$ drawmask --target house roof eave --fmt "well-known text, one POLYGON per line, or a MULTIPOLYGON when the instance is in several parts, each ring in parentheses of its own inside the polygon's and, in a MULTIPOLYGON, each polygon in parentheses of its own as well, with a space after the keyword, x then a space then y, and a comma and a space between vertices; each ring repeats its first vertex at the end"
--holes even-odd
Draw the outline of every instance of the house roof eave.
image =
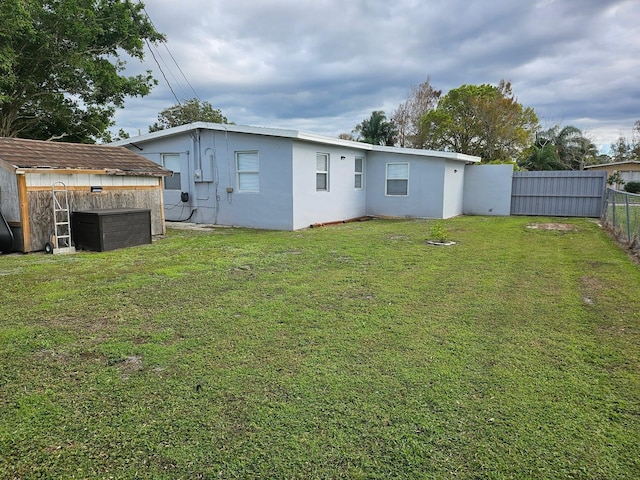
POLYGON ((634 164, 640 164, 640 161, 634 160, 628 160, 630 161, 614 162, 601 164, 584 166, 584 169, 589 169, 613 166, 627 165, 634 164))
POLYGON ((477 163, 481 162, 481 157, 474 156, 455 152, 442 151, 419 149, 396 147, 379 146, 374 145, 372 150, 377 151, 391 153, 397 153, 409 155, 423 156, 438 157, 468 163, 477 163))
POLYGON ((327 145, 339 146, 369 151, 375 151, 423 156, 432 156, 470 163, 479 163, 482 158, 474 156, 452 152, 380 146, 367 143, 330 137, 322 135, 294 130, 275 128, 201 122, 197 122, 189 124, 149 133, 127 139, 114 142, 108 145, 120 146, 133 145, 133 146, 156 139, 169 137, 202 129, 206 130, 223 131, 229 133, 240 133, 278 137, 327 145))

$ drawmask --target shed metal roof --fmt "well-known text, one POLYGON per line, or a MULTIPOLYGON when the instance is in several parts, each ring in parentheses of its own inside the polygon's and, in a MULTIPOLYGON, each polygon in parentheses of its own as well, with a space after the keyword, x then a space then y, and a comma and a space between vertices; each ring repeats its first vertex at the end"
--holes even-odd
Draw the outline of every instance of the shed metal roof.
POLYGON ((171 171, 165 169, 159 165, 123 147, 89 144, 80 144, 0 137, 0 159, 15 169, 60 170, 85 170, 102 171, 106 174, 137 176, 161 176, 170 175, 171 171))

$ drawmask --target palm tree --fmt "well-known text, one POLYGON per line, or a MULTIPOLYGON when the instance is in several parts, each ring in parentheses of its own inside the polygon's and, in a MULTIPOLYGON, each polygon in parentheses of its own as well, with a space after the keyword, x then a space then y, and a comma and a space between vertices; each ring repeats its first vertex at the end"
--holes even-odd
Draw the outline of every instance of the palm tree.
POLYGON ((555 146, 549 143, 542 145, 537 144, 538 142, 530 148, 528 153, 521 165, 525 169, 531 171, 554 170, 566 170, 566 166, 559 161, 555 146))
POLYGON ((559 161, 566 166, 567 169, 575 169, 572 168, 581 147, 582 133, 580 130, 572 126, 565 126, 561 130, 559 126, 555 126, 552 130, 552 134, 551 139, 556 149, 559 161))
POLYGON ((373 111, 371 117, 362 121, 354 130, 359 141, 376 145, 380 145, 393 146, 397 135, 397 129, 395 123, 391 120, 387 120, 384 111, 373 111))
POLYGON ((571 126, 561 127, 557 125, 549 129, 538 133, 533 146, 529 150, 528 154, 522 163, 523 167, 529 170, 579 170, 595 156, 597 152, 595 145, 585 137, 578 128, 571 126))

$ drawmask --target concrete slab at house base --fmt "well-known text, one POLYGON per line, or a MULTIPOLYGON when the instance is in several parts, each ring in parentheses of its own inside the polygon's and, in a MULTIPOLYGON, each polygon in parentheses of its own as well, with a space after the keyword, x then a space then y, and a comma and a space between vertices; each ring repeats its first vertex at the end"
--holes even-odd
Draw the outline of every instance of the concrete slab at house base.
POLYGON ((190 230, 209 231, 220 228, 234 228, 231 226, 222 225, 204 224, 199 224, 191 222, 175 222, 167 221, 165 226, 169 229, 182 230, 190 230))

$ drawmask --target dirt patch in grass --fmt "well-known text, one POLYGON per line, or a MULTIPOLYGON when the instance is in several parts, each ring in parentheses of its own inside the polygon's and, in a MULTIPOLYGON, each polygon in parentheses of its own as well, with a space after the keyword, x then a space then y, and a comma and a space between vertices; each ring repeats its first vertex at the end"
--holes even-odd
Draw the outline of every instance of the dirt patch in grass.
POLYGON ((527 228, 532 229, 561 231, 565 232, 574 231, 578 231, 574 224, 558 223, 536 223, 527 225, 527 228))
POLYGON ((583 296, 583 302, 589 305, 594 304, 594 297, 598 295, 596 294, 602 289, 602 285, 600 280, 594 277, 587 276, 580 277, 581 288, 583 296))
POLYGON ((128 379, 131 375, 143 370, 144 366, 142 357, 136 355, 126 356, 121 362, 117 362, 123 379, 128 379))
POLYGON ((405 240, 409 238, 405 235, 390 235, 386 238, 388 238, 388 240, 405 240))
POLYGON ((602 282, 597 278, 590 276, 580 276, 580 282, 583 288, 586 292, 593 293, 602 290, 602 282))

